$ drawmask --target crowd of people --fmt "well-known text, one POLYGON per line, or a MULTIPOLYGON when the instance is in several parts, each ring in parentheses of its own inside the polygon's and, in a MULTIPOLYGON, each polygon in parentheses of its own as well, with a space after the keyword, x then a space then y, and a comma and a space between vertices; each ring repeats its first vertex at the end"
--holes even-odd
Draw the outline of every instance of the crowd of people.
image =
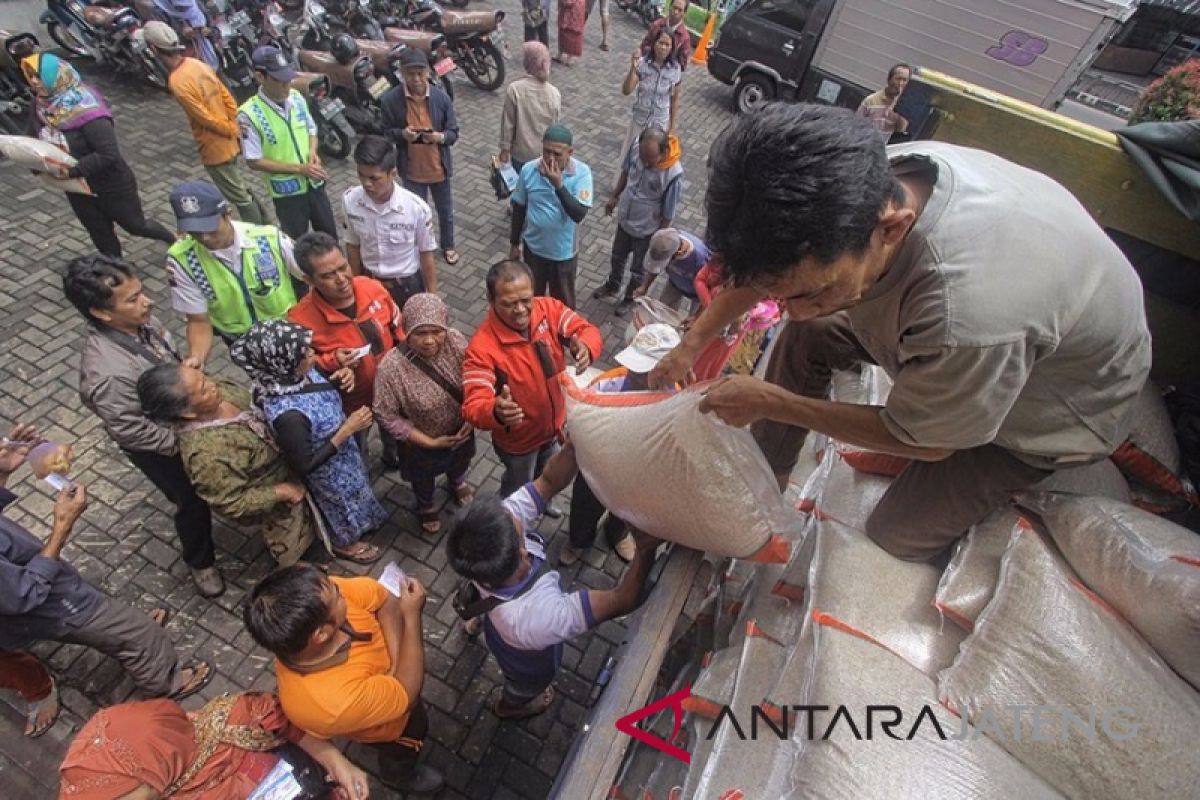
MULTIPOLYGON (((391 590, 373 578, 335 576, 304 559, 320 547, 335 558, 369 566, 382 556, 370 536, 390 521, 371 488, 369 442, 376 430, 384 469, 397 469, 412 489, 417 536, 441 536, 446 501, 460 508, 440 543, 461 583, 452 602, 469 635, 481 630, 505 680, 492 711, 501 718, 533 717, 550 707, 565 641, 636 608, 660 543, 603 507, 576 464, 560 377, 584 372, 602 356, 602 332, 576 309, 577 228, 593 204, 592 169, 575 155, 559 92, 549 83, 548 4, 526 4, 525 76, 505 92, 499 155, 519 172, 511 201, 510 252, 485 275, 486 316, 470 335, 455 328, 439 289, 435 254, 456 265, 451 150, 459 131, 452 100, 429 81, 425 57, 402 60, 403 83, 382 97, 386 136, 362 136, 353 153, 359 185, 343 194, 339 231, 305 103, 289 86, 293 70, 279 51, 265 46, 253 54, 260 91, 238 109, 168 27, 147 29, 147 41, 167 66, 212 181, 184 181, 170 193, 178 237, 143 216, 133 175, 119 154, 108 104, 67 65, 45 53, 22 64, 39 95, 38 118, 80 161, 62 176, 87 179, 96 193, 71 202, 98 250, 65 266, 63 294, 87 322, 80 366, 80 397, 119 449, 171 502, 182 555, 200 596, 222 594, 211 513, 259 531, 277 567, 251 590, 243 615, 249 635, 275 657, 276 693, 224 696, 189 714, 176 704, 212 680, 212 663, 180 660, 162 626, 166 612, 143 614, 99 592, 63 558, 63 548, 87 503, 87 488, 72 483, 59 493, 46 542, 0 515, 0 683, 29 700, 28 735, 44 734, 59 710, 54 679, 25 648, 37 639, 83 644, 120 660, 148 699, 100 711, 77 737, 61 768, 64 797, 234 797, 286 760, 298 781, 319 787, 327 776, 350 798, 366 797, 366 776, 329 743, 340 736, 377 750, 383 782, 406 793, 435 793, 444 778, 418 758, 431 723, 422 703, 425 586, 408 576, 391 590), (614 589, 563 591, 537 527, 540 517, 563 515, 554 498, 571 490, 571 520, 559 563, 574 563, 600 533, 628 567, 614 589), (172 306, 187 330, 179 345, 157 317, 135 266, 123 259, 112 223, 166 243, 172 306), (477 494, 467 478, 483 430, 503 468, 498 494, 477 494), (273 226, 238 175, 238 153, 263 179, 280 225, 273 226), (244 377, 230 382, 207 372, 216 348, 225 348, 244 377)), ((608 280, 593 294, 625 313, 666 272, 663 304, 692 313, 684 335, 671 325, 645 325, 591 387, 604 393, 674 386, 719 376, 745 316, 762 300, 776 297, 790 312, 763 380, 727 376, 710 385, 702 408, 753 431, 783 488, 809 428, 856 445, 913 459, 869 521, 867 535, 899 558, 931 559, 1011 493, 1061 469, 1102 458, 1118 445, 1150 364, 1138 280, 1124 259, 1061 186, 991 155, 945 145, 883 146, 881 123, 899 129, 894 93, 884 93, 882 111, 774 105, 729 125, 710 151, 705 235, 673 228, 684 176, 675 124, 689 41, 678 0, 632 56, 622 90, 636 96, 618 175, 604 211, 617 219, 608 280), (825 400, 832 371, 866 360, 883 365, 896 382, 885 407, 850 406, 825 400), (1055 249, 1056 272, 1041 269, 1045 253, 1013 252, 1022 240, 1055 249)), ((0 503, 14 499, 3 486, 42 437, 23 423, 0 445, 0 503)), ((558 13, 563 61, 578 57, 578 8, 564 1, 558 13)))

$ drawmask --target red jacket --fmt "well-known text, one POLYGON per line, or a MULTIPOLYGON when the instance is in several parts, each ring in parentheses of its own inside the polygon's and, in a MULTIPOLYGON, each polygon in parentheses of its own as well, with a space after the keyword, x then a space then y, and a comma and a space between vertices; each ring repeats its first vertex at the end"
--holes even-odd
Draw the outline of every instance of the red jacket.
POLYGON ((519 455, 534 451, 559 436, 565 420, 565 402, 556 376, 566 368, 567 358, 562 340, 577 335, 595 360, 602 350, 602 336, 598 328, 557 300, 549 297, 534 297, 531 313, 529 339, 507 326, 491 310, 470 341, 463 364, 464 418, 476 428, 491 431, 495 444, 508 453, 519 455), (514 400, 524 410, 525 418, 519 425, 504 427, 493 414, 498 380, 500 374, 505 375, 514 400), (544 343, 550 362, 545 370, 539 360, 537 343, 544 343))
POLYGON ((316 366, 327 375, 340 368, 334 351, 341 348, 358 348, 372 343, 363 329, 375 331, 378 339, 371 352, 362 358, 355 370, 355 387, 353 392, 343 395, 343 406, 347 415, 359 407, 372 405, 373 387, 378 362, 403 338, 400 311, 383 285, 373 278, 358 276, 353 279, 356 299, 356 315, 353 320, 335 309, 316 291, 312 290, 288 312, 288 319, 313 331, 312 346, 317 355, 316 366))

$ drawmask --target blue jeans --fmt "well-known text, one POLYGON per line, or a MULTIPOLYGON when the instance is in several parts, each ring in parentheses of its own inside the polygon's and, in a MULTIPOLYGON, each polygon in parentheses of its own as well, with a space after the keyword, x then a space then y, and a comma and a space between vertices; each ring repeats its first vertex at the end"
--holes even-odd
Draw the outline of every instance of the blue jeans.
POLYGON ((548 461, 559 449, 558 440, 553 440, 528 454, 516 455, 506 452, 493 443, 494 451, 505 468, 501 479, 500 496, 505 498, 539 476, 548 461))
POLYGON ((439 244, 442 250, 454 249, 455 245, 454 226, 454 213, 451 186, 449 178, 439 183, 430 184, 418 183, 405 178, 403 182, 404 187, 418 196, 423 200, 428 200, 431 193, 438 219, 439 244))

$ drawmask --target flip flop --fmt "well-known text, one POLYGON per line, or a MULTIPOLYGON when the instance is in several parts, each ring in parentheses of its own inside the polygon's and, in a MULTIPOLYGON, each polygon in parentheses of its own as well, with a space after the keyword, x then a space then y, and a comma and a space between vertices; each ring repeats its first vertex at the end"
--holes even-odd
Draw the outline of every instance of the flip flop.
POLYGON ((451 248, 443 251, 443 257, 446 263, 452 266, 459 263, 461 256, 456 250, 451 248))
POLYGON ((360 564, 371 564, 377 561, 382 555, 382 550, 377 546, 364 542, 358 542, 361 546, 355 553, 351 553, 345 550, 334 549, 334 553, 335 557, 360 564))
POLYGON ((607 43, 601 43, 598 48, 602 51, 608 51, 609 47, 607 43))
POLYGON ((155 623, 161 627, 165 626, 170 617, 170 610, 165 607, 157 607, 148 612, 150 617, 155 623))
POLYGON ((210 683, 216 671, 207 660, 196 660, 188 664, 184 665, 181 669, 191 670, 191 676, 187 682, 174 692, 168 695, 168 699, 181 700, 192 695, 201 690, 210 683), (203 673, 198 681, 196 677, 202 669, 203 673))
POLYGON ((51 691, 45 698, 30 704, 26 717, 27 722, 24 735, 32 739, 42 736, 54 726, 61 712, 61 706, 58 696, 57 684, 52 680, 51 691), (53 711, 48 720, 44 721, 42 725, 37 725, 37 720, 41 711, 49 703, 53 703, 53 711))
POLYGON ((417 516, 423 532, 433 535, 440 532, 440 520, 438 511, 434 510, 419 512, 417 516))
POLYGON ((544 712, 551 704, 555 696, 553 687, 548 687, 539 696, 523 706, 516 709, 507 709, 503 707, 503 695, 496 701, 493 707, 493 711, 500 719, 521 719, 535 716, 544 712))
POLYGON ((463 507, 471 503, 475 495, 474 490, 466 483, 454 488, 454 501, 458 506, 463 507))

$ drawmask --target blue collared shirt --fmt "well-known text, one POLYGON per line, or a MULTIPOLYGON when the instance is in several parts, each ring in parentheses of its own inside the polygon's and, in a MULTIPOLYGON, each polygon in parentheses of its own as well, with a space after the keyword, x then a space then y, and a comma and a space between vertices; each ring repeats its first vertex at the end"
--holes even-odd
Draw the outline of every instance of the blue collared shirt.
MULTIPOLYGON (((512 196, 513 203, 526 206, 527 210, 522 238, 532 251, 543 258, 554 261, 564 261, 573 257, 577 250, 577 224, 567 214, 556 194, 555 188, 539 170, 540 158, 523 165, 518 185, 512 196)), ((584 162, 572 158, 562 176, 563 186, 580 204, 590 208, 593 200, 593 182, 591 170, 584 162)))

